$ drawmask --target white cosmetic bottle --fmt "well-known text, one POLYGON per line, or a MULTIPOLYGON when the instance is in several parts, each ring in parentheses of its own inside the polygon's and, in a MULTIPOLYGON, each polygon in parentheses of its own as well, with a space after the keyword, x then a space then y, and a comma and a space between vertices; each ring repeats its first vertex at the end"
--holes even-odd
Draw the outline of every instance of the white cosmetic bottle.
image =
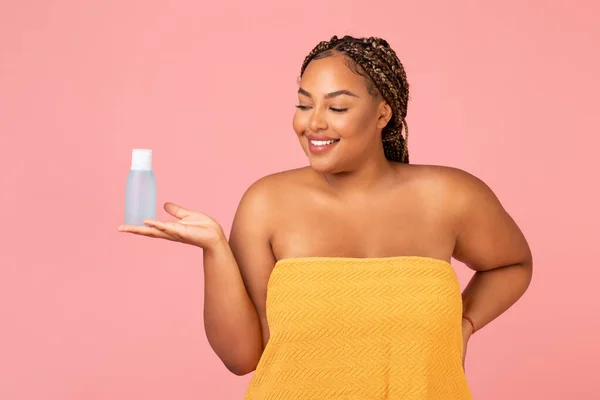
POLYGON ((144 219, 156 219, 156 183, 152 168, 152 150, 148 149, 133 149, 131 167, 127 180, 126 189, 125 222, 126 225, 144 226, 144 219))

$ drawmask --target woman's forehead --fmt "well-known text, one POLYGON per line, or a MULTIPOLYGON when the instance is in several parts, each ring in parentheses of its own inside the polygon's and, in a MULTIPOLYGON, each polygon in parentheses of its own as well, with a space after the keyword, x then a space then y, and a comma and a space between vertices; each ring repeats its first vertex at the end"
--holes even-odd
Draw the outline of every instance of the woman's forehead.
POLYGON ((305 90, 312 93, 324 94, 342 90, 349 90, 361 96, 367 93, 365 78, 351 70, 348 65, 349 61, 347 57, 340 55, 333 55, 321 59, 313 60, 308 64, 300 81, 301 87, 305 90))

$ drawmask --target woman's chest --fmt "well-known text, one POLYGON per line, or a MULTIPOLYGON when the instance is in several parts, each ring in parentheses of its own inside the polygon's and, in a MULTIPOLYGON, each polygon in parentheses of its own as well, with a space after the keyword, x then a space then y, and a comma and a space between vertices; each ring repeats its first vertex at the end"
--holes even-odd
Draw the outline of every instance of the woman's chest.
POLYGON ((450 219, 441 209, 430 203, 409 200, 393 204, 375 201, 369 204, 340 204, 311 201, 298 201, 288 205, 293 210, 278 213, 271 241, 274 254, 277 259, 293 257, 328 256, 349 257, 383 257, 403 255, 419 255, 447 259, 452 255, 455 241, 454 230, 450 219))

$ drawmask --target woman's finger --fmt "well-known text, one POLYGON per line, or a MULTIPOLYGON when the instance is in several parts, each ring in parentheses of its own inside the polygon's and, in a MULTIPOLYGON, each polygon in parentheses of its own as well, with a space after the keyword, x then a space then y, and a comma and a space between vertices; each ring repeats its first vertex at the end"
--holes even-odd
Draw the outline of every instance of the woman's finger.
POLYGON ((166 229, 164 223, 160 221, 148 219, 145 219, 143 222, 151 227, 155 228, 163 232, 165 232, 166 229))
POLYGON ((185 218, 193 213, 191 210, 188 210, 181 207, 180 206, 173 203, 167 202, 164 206, 165 211, 171 215, 179 219, 185 218))
POLYGON ((144 222, 166 234, 173 237, 177 240, 185 240, 185 232, 186 228, 178 222, 166 222, 151 220, 145 220, 144 222))
POLYGON ((173 216, 178 219, 182 219, 190 216, 191 215, 195 213, 195 211, 189 210, 180 206, 176 204, 167 202, 164 207, 165 211, 172 215, 173 216))
POLYGON ((176 239, 167 233, 156 228, 151 226, 142 226, 126 225, 122 225, 117 228, 121 232, 130 233, 149 237, 156 238, 160 238, 169 240, 176 241, 176 239))

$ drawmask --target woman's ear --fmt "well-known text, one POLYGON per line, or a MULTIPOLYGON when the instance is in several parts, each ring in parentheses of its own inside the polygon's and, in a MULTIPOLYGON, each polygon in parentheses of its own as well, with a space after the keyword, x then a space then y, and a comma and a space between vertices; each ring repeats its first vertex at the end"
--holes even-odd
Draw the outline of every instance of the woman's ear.
POLYGON ((388 103, 384 101, 384 102, 381 103, 379 107, 378 114, 377 126, 379 129, 383 129, 388 123, 391 119, 393 115, 393 112, 391 108, 388 103))

